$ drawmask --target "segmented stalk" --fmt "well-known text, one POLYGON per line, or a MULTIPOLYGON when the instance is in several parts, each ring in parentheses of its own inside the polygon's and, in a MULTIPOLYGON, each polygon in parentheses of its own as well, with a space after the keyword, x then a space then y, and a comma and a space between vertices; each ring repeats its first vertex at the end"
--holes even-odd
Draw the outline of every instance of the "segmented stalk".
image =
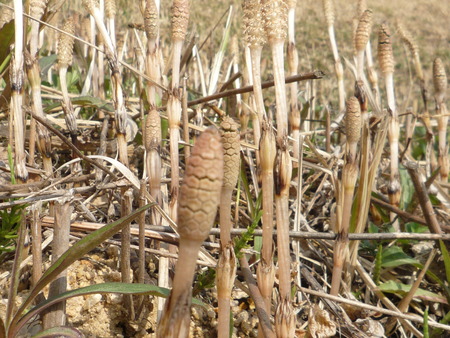
POLYGON ((443 182, 448 182, 448 176, 450 167, 448 154, 449 148, 446 142, 447 138, 448 122, 449 119, 445 101, 447 89, 447 77, 444 65, 440 58, 436 58, 433 63, 433 79, 435 91, 436 107, 436 113, 439 115, 438 120, 438 133, 439 139, 438 152, 438 161, 440 168, 440 177, 443 182))
POLYGON ((225 116, 220 125, 224 156, 224 168, 223 181, 220 202, 220 235, 221 247, 217 270, 217 280, 218 302, 219 311, 218 316, 218 337, 230 337, 230 302, 232 289, 234 282, 236 270, 236 258, 234 252, 234 248, 230 233, 232 226, 231 214, 232 193, 237 183, 239 171, 240 151, 240 137, 237 123, 230 116, 225 116))
POLYGON ((116 1, 114 0, 105 0, 105 5, 104 3, 105 9, 105 13, 107 25, 107 28, 112 41, 113 46, 116 46, 115 22, 116 8, 116 1))
POLYGON ((171 217, 175 222, 177 219, 177 212, 179 181, 179 153, 178 146, 180 138, 181 108, 181 95, 179 87, 180 62, 183 42, 186 35, 189 18, 189 0, 174 0, 172 11, 172 37, 173 45, 172 68, 172 79, 169 91, 169 96, 167 106, 167 111, 169 123, 170 139, 171 175, 171 189, 170 212, 171 217))
POLYGON ((339 111, 343 112, 345 109, 345 93, 343 73, 343 67, 339 55, 338 48, 335 36, 334 25, 335 17, 334 8, 332 0, 323 0, 323 6, 324 14, 326 21, 332 50, 335 63, 335 71, 338 82, 339 102, 339 111))
POLYGON ((11 100, 10 105, 11 112, 10 115, 10 129, 13 128, 13 139, 9 140, 10 144, 14 144, 15 175, 22 181, 26 181, 28 177, 28 172, 25 163, 25 151, 24 147, 25 139, 24 132, 25 134, 24 116, 22 108, 23 100, 23 65, 24 61, 23 54, 23 6, 21 0, 14 0, 14 17, 15 33, 14 52, 11 56, 10 71, 11 100))
POLYGON ((284 43, 287 33, 287 5, 285 1, 279 0, 262 0, 262 11, 266 35, 272 50, 273 68, 274 80, 275 84, 276 100, 277 109, 276 110, 276 117, 278 134, 277 136, 279 140, 288 135, 287 134, 288 119, 287 110, 285 81, 284 64, 284 43))
POLYGON ((261 136, 261 126, 263 119, 266 115, 261 85, 261 54, 263 46, 266 42, 262 12, 261 0, 243 0, 243 25, 244 37, 250 50, 251 60, 251 70, 253 90, 255 101, 256 113, 257 121, 253 121, 253 125, 255 144, 258 144, 261 136))
POLYGON ((348 258, 349 247, 348 234, 349 230, 354 190, 358 174, 358 164, 356 160, 357 146, 361 136, 361 118, 360 103, 356 97, 350 97, 346 103, 346 112, 345 121, 347 141, 347 152, 346 163, 343 170, 342 177, 342 191, 341 189, 342 208, 341 221, 337 223, 337 227, 335 231, 338 235, 334 247, 334 255, 332 280, 330 294, 337 295, 339 291, 343 268, 348 258))
POLYGON ((290 256, 289 223, 289 189, 292 172, 292 165, 291 160, 287 146, 287 137, 284 137, 278 149, 275 168, 275 194, 276 214, 277 236, 278 267, 279 287, 280 300, 275 315, 275 328, 277 333, 277 337, 293 337, 295 326, 295 322, 291 300, 291 274, 290 265, 291 261, 290 256))
POLYGON ((406 46, 410 52, 413 59, 413 63, 416 71, 416 75, 421 83, 422 86, 424 81, 424 76, 421 62, 420 58, 419 49, 415 40, 411 34, 400 24, 397 25, 398 32, 403 42, 406 46))
MULTIPOLYGON (((395 100, 394 91, 393 72, 394 74, 394 63, 391 40, 390 39, 390 32, 386 24, 382 24, 379 31, 378 48, 378 59, 380 68, 385 78, 386 91, 388 108, 391 118, 388 129, 388 134, 390 146, 390 179, 388 191, 391 204, 398 206, 400 202, 400 198, 401 188, 399 179, 398 164, 398 151, 399 129, 399 123, 395 100)), ((395 217, 393 213, 391 213, 391 218, 395 217)))
POLYGON ((359 20, 357 28, 355 33, 354 40, 354 45, 355 51, 357 58, 357 80, 362 80, 363 76, 364 62, 364 53, 368 42, 369 42, 372 24, 372 12, 369 8, 362 13, 362 14, 359 20))
MULTIPOLYGON (((294 158, 299 158, 299 148, 298 143, 299 143, 301 119, 297 97, 298 91, 298 82, 289 83, 290 95, 289 119, 291 135, 294 140, 293 145, 293 152, 294 158)), ((298 71, 299 59, 295 41, 295 12, 296 0, 288 1, 288 41, 287 54, 289 74, 291 76, 296 75, 298 71)))
MULTIPOLYGON (((72 136, 72 140, 76 141, 77 127, 76 120, 71 102, 69 96, 66 76, 68 67, 72 64, 73 58, 73 54, 74 38, 71 36, 60 32, 58 40, 57 56, 61 88, 63 98, 62 105, 68 130, 72 136)), ((69 18, 64 25, 62 29, 65 32, 72 35, 75 33, 75 27, 72 18, 69 18)))
POLYGON ((166 302, 164 313, 158 327, 157 337, 187 337, 189 332, 190 311, 192 284, 198 253, 202 243, 208 235, 214 221, 220 198, 220 191, 223 179, 223 151, 219 133, 216 128, 207 128, 198 138, 192 150, 191 156, 187 161, 185 176, 180 189, 180 198, 178 208, 179 221, 178 230, 180 236, 178 260, 175 271, 172 291, 166 302))
POLYGON ((119 159, 124 165, 128 165, 128 159, 126 135, 127 116, 122 85, 121 73, 118 62, 118 54, 116 51, 111 38, 108 33, 102 17, 102 13, 98 7, 98 0, 83 0, 83 5, 94 19, 97 27, 104 41, 106 47, 105 52, 111 72, 111 80, 113 88, 112 92, 115 109, 116 135, 119 155, 119 159))
POLYGON ((271 304, 271 297, 273 288, 275 273, 273 261, 273 231, 274 227, 273 216, 274 168, 276 153, 276 143, 274 134, 271 123, 265 120, 262 127, 262 135, 260 145, 260 150, 262 185, 262 192, 263 196, 262 203, 262 208, 263 212, 262 216, 263 232, 262 239, 261 260, 258 266, 257 272, 258 284, 260 291, 265 303, 267 313, 270 314, 271 304))

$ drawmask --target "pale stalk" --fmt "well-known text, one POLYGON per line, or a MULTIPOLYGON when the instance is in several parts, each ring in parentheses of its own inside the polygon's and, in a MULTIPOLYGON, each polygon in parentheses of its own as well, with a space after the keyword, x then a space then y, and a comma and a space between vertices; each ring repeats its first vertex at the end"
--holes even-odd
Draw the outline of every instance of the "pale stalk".
MULTIPOLYGON (((294 141, 293 144, 293 152, 294 158, 299 158, 298 148, 300 131, 301 120, 297 97, 298 89, 298 82, 289 83, 290 96, 289 119, 291 130, 291 135, 294 141)), ((287 54, 289 74, 292 76, 297 74, 299 61, 297 48, 295 42, 295 14, 296 0, 287 2, 289 6, 288 17, 288 34, 289 40, 287 50, 287 54)))
POLYGON ((218 336, 225 338, 230 337, 230 308, 231 294, 236 272, 236 259, 234 251, 234 246, 230 235, 233 225, 231 217, 232 194, 237 182, 239 174, 240 148, 240 137, 237 123, 230 116, 225 116, 221 124, 221 136, 224 153, 224 165, 223 182, 220 199, 220 255, 217 268, 217 286, 219 313, 218 314, 218 336))
MULTIPOLYGON (((37 59, 33 57, 28 53, 25 54, 25 60, 28 78, 31 87, 32 101, 32 108, 35 113, 36 114, 44 118, 44 115, 41 94, 41 82, 40 71, 37 59)), ((50 136, 47 129, 40 124, 35 123, 36 127, 38 148, 42 157, 44 170, 47 176, 52 176, 51 146, 50 136)), ((31 135, 32 131, 30 126, 30 160, 34 157, 32 149, 31 149, 35 142, 31 135)))
POLYGON ((191 299, 193 278, 195 271, 198 252, 202 243, 201 241, 194 242, 187 240, 180 239, 178 255, 178 259, 175 270, 175 276, 172 283, 172 288, 170 296, 166 301, 165 309, 158 327, 157 333, 156 337, 169 338, 188 337, 189 333, 191 299))
POLYGON ((367 43, 365 52, 366 56, 367 65, 368 71, 368 76, 370 84, 371 84, 372 90, 375 96, 375 101, 380 107, 380 94, 378 82, 378 74, 375 68, 373 61, 371 45, 370 39, 367 43))
POLYGON ((257 121, 259 123, 254 123, 253 127, 254 135, 254 141, 256 145, 260 143, 259 142, 261 137, 261 124, 263 119, 266 115, 261 85, 261 69, 260 65, 262 49, 262 46, 255 47, 250 47, 251 62, 252 72, 252 79, 254 99, 255 104, 257 121))
MULTIPOLYGON (((131 270, 130 257, 130 251, 131 231, 130 224, 129 224, 123 228, 121 235, 121 242, 120 265, 121 279, 122 283, 131 283, 131 279, 130 274, 131 270)), ((121 202, 121 213, 122 217, 124 217, 132 212, 132 191, 125 188, 121 188, 121 194, 123 198, 121 202)), ((134 313, 133 300, 131 295, 124 295, 123 300, 123 304, 128 314, 128 318, 130 319, 134 318, 134 313)))
POLYGON ((28 177, 28 172, 25 163, 25 152, 24 145, 25 141, 24 134, 25 130, 24 125, 24 115, 22 110, 23 100, 23 30, 23 6, 21 0, 14 0, 14 24, 15 28, 14 33, 15 34, 14 51, 12 55, 10 69, 11 99, 11 104, 10 104, 12 120, 10 128, 13 128, 13 136, 14 140, 9 140, 10 144, 14 144, 15 175, 22 181, 26 181, 28 177))
POLYGON ((357 152, 357 146, 361 136, 361 112, 360 103, 356 97, 350 97, 346 103, 346 113, 345 117, 346 137, 347 142, 346 147, 346 163, 343 169, 342 178, 342 183, 340 186, 340 195, 339 199, 342 205, 340 216, 340 222, 336 222, 335 231, 338 235, 334 245, 334 254, 332 280, 330 294, 335 295, 339 294, 340 283, 342 279, 342 273, 344 266, 348 259, 349 249, 349 244, 348 235, 350 227, 351 212, 352 208, 354 191, 358 175, 357 152))
POLYGON ((352 207, 354 190, 356 183, 358 172, 358 167, 356 163, 347 163, 344 168, 342 174, 343 179, 342 183, 343 195, 342 219, 340 223, 340 229, 338 229, 338 236, 335 242, 334 249, 333 269, 330 293, 332 295, 338 295, 341 281, 342 279, 342 273, 344 265, 348 258, 348 251, 349 253, 348 244, 349 246, 348 234, 351 216, 351 211, 352 207))
MULTIPOLYGON (((398 114, 396 110, 396 105, 395 101, 393 76, 394 70, 394 62, 389 29, 384 23, 379 31, 378 58, 381 70, 385 78, 385 82, 387 98, 388 109, 391 119, 388 128, 388 135, 390 146, 390 180, 388 190, 389 198, 391 204, 398 206, 400 202, 401 187, 400 185, 398 167, 398 153, 399 127, 398 114)), ((399 229, 398 220, 393 225, 397 232, 399 229)), ((395 214, 391 212, 390 216, 392 222, 395 218, 395 214)))
MULTIPOLYGON (((30 34, 30 55, 28 59, 33 60, 37 57, 39 42, 39 28, 40 24, 39 21, 34 20, 30 20, 31 29, 30 34)), ((37 126, 35 121, 32 117, 30 122, 29 143, 29 157, 28 162, 30 165, 34 165, 34 160, 36 140, 36 132, 37 126)), ((33 18, 40 19, 44 13, 47 1, 45 0, 39 0, 37 1, 31 1, 29 5, 29 13, 33 18)), ((35 83, 39 83, 39 88, 32 89, 32 94, 33 108, 36 114, 40 114, 40 111, 36 110, 39 103, 42 105, 41 98, 39 65, 33 66, 39 68, 37 73, 38 78, 33 80, 35 83), (35 105, 34 102, 38 102, 35 105)), ((47 175, 49 175, 48 169, 49 165, 47 156, 41 152, 44 164, 44 169, 47 175)), ((30 76, 27 56, 25 61, 27 68, 28 78, 30 76)), ((43 129, 39 132, 42 136, 43 129)), ((31 76, 36 75, 33 71, 31 76)), ((35 61, 30 64, 36 64, 35 61)), ((51 168, 51 159, 50 161, 50 170, 51 168)))
MULTIPOLYGON (((52 264, 66 251, 69 246, 71 215, 73 211, 73 206, 72 202, 73 196, 69 193, 56 203, 55 204, 55 216, 54 237, 52 243, 52 264)), ((65 325, 66 321, 66 307, 65 300, 47 309, 43 319, 43 328, 47 329, 52 327, 65 325)), ((48 295, 50 298, 55 297, 63 293, 67 290, 67 271, 65 271, 60 273, 50 285, 48 295)))
POLYGON ((273 68, 275 88, 277 109, 276 110, 277 130, 278 138, 286 136, 288 131, 288 117, 287 113, 286 92, 285 78, 284 65, 284 41, 277 41, 272 43, 271 44, 272 53, 273 61, 273 68))
MULTIPOLYGON (((266 120, 263 123, 263 131, 260 145, 260 149, 262 185, 262 192, 263 196, 262 203, 262 219, 263 227, 261 256, 261 260, 258 266, 257 274, 258 280, 258 285, 266 307, 266 311, 270 316, 271 302, 271 298, 273 289, 274 277, 273 252, 273 231, 274 227, 273 218, 273 207, 274 181, 273 170, 275 162, 276 148, 275 136, 273 132, 271 123, 266 120)), ((258 332, 262 331, 259 328, 258 332)))
POLYGON ((324 0, 323 2, 324 12, 328 28, 328 32, 332 51, 335 63, 335 69, 336 77, 338 81, 339 105, 339 111, 342 112, 345 110, 345 93, 343 71, 343 67, 339 55, 338 48, 335 35, 334 24, 334 20, 335 18, 333 2, 330 0, 324 0))
POLYGON ((178 226, 178 232, 180 237, 178 261, 176 267, 172 291, 166 302, 166 306, 157 330, 157 337, 187 337, 189 332, 191 294, 192 290, 192 284, 197 258, 202 242, 207 238, 215 218, 220 196, 219 196, 223 178, 223 150, 218 131, 214 128, 207 128, 198 138, 192 150, 191 156, 187 162, 184 181, 180 189, 180 202, 178 206, 179 221, 178 226))
POLYGON ((289 189, 292 172, 291 158, 287 149, 287 138, 284 138, 277 155, 276 174, 276 190, 275 197, 276 213, 277 235, 278 268, 279 288, 279 303, 275 315, 275 328, 278 337, 292 337, 295 329, 295 320, 291 300, 291 269, 289 227, 289 189))
POLYGON ((178 149, 180 137, 181 107, 180 93, 178 88, 179 84, 179 71, 183 40, 174 41, 172 64, 172 82, 167 107, 168 108, 167 112, 169 120, 170 146, 171 172, 171 189, 170 212, 171 217, 175 222, 177 219, 177 215, 176 213, 178 201, 179 179, 179 149, 178 149))

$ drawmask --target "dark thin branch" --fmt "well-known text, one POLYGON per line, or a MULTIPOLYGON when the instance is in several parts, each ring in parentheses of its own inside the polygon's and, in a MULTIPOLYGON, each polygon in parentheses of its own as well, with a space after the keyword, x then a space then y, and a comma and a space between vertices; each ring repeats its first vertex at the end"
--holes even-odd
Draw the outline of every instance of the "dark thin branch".
MULTIPOLYGON (((241 88, 229 90, 213 94, 209 96, 204 97, 194 100, 188 102, 188 106, 191 106, 215 100, 222 98, 244 93, 251 92, 253 91, 253 86, 247 86, 241 88)), ((286 77, 285 83, 289 83, 307 80, 321 79, 326 75, 321 71, 308 72, 310 73, 294 75, 295 76, 286 77)), ((274 86, 274 81, 267 81, 262 83, 261 87, 264 89, 269 88, 274 86)))

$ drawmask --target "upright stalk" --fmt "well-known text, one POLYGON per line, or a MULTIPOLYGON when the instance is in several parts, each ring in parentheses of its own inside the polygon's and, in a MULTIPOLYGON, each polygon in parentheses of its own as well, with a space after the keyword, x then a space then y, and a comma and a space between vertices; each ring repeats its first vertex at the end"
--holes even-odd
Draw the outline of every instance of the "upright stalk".
POLYGON ((25 163, 25 151, 24 147, 25 139, 24 132, 25 134, 24 116, 22 108, 23 102, 23 62, 24 64, 23 55, 23 33, 23 6, 21 0, 14 0, 14 17, 15 33, 14 52, 11 59, 10 70, 11 101, 10 106, 11 111, 10 116, 10 135, 13 135, 13 141, 11 138, 9 142, 14 145, 15 172, 17 177, 22 181, 26 181, 28 177, 28 172, 25 163), (11 134, 11 127, 13 131, 11 134))
POLYGON ((183 43, 186 35, 189 18, 189 0, 174 0, 172 11, 172 39, 173 43, 172 66, 172 78, 168 95, 169 95, 167 107, 167 111, 169 123, 170 139, 171 176, 171 188, 170 215, 173 220, 177 222, 177 211, 179 184, 179 151, 178 147, 180 138, 181 108, 181 96, 179 88, 180 61, 183 43))
MULTIPOLYGON (((263 229, 262 240, 261 259, 257 269, 257 274, 258 286, 265 303, 265 309, 268 315, 270 315, 271 305, 271 296, 272 296, 275 273, 273 258, 273 233, 274 225, 273 221, 274 183, 274 168, 276 153, 276 143, 274 133, 272 129, 272 125, 269 121, 265 120, 262 127, 262 135, 260 145, 261 170, 262 182, 262 195, 263 193, 262 206, 263 213, 262 218, 263 229)), ((259 327, 258 332, 261 332, 261 327, 259 327)))
POLYGON ((346 161, 342 175, 341 195, 342 205, 341 221, 337 223, 338 227, 334 230, 338 235, 334 247, 334 255, 332 281, 331 285, 330 294, 334 295, 338 295, 344 265, 348 259, 348 246, 349 242, 348 237, 353 199, 354 191, 358 175, 357 146, 361 136, 361 116, 360 103, 356 97, 351 97, 347 100, 346 107, 346 116, 345 121, 347 142, 346 161))
POLYGON ((183 183, 180 189, 180 199, 178 207, 179 220, 178 225, 179 239, 179 251, 172 291, 166 302, 164 312, 158 326, 157 337, 187 337, 189 333, 190 312, 192 285, 198 253, 202 243, 208 235, 214 221, 220 198, 220 191, 223 179, 223 150, 218 131, 212 128, 208 128, 198 138, 192 150, 191 157, 188 159, 183 183))
MULTIPOLYGON (((70 224, 71 215, 73 211, 72 196, 69 192, 68 195, 55 203, 55 218, 54 237, 52 243, 52 264, 66 251, 69 246, 70 224)), ((47 310, 43 319, 43 327, 46 329, 56 326, 60 326, 65 325, 66 319, 65 303, 64 301, 54 305, 47 310)), ((67 271, 63 271, 50 285, 49 290, 49 298, 55 297, 63 293, 67 290, 67 271)))
POLYGON ((291 302, 291 278, 290 267, 291 263, 290 254, 289 225, 290 225, 289 214, 289 188, 291 179, 292 171, 291 157, 287 148, 287 137, 285 137, 279 145, 276 161, 275 170, 275 197, 276 213, 277 235, 278 268, 279 286, 279 293, 280 297, 275 316, 275 328, 277 337, 293 337, 295 329, 295 319, 291 302))
MULTIPOLYGON (((294 158, 299 159, 299 143, 301 119, 297 97, 298 89, 298 82, 292 82, 289 86, 290 92, 289 119, 291 135, 294 140, 293 145, 293 152, 294 158)), ((295 0, 290 0, 288 3, 288 39, 287 54, 289 73, 290 77, 296 75, 298 71, 299 60, 298 53, 295 42, 295 9, 297 1, 295 0)))
MULTIPOLYGON (((40 69, 37 61, 39 41, 39 31, 40 23, 35 20, 31 20, 30 45, 30 52, 25 54, 25 62, 27 73, 31 88, 32 100, 32 106, 35 113, 42 117, 44 116, 42 106, 40 69)), ((37 131, 38 143, 38 148, 41 154, 43 161, 44 170, 49 177, 52 172, 52 165, 50 156, 51 148, 50 137, 48 133, 48 130, 41 125, 36 123, 34 119, 31 119, 30 127, 29 150, 29 156, 28 163, 33 165, 34 161, 36 139, 36 133, 37 131)), ((29 12, 30 16, 36 19, 41 19, 47 5, 47 0, 35 0, 29 2, 29 12)))
POLYGON ((357 81, 362 81, 364 74, 364 58, 366 47, 369 41, 370 37, 372 22, 372 12, 369 8, 362 13, 362 14, 359 20, 354 39, 354 45, 356 56, 357 81))
MULTIPOLYGON (((73 54, 74 38, 71 36, 60 32, 57 52, 59 73, 62 95, 63 96, 62 105, 65 116, 66 124, 71 136, 73 144, 76 144, 77 132, 77 125, 72 104, 71 103, 68 92, 66 76, 68 67, 71 65, 73 58, 73 54)), ((62 30, 67 33, 73 35, 75 31, 74 21, 70 18, 65 23, 62 30)))
POLYGON ((267 38, 271 47, 273 64, 273 72, 275 85, 276 103, 277 138, 280 142, 287 134, 288 120, 286 96, 286 92, 284 66, 284 43, 287 33, 287 5, 285 1, 279 0, 262 0, 262 11, 264 22, 264 26, 267 38))
POLYGON ((236 259, 230 233, 233 226, 231 216, 232 194, 238 179, 240 155, 240 137, 237 123, 230 116, 225 116, 220 126, 224 155, 224 166, 223 181, 220 199, 220 254, 217 269, 217 281, 218 303, 218 337, 228 338, 230 335, 230 304, 231 294, 236 272, 236 259))
MULTIPOLYGON (((388 110, 391 117, 388 129, 388 135, 390 147, 390 178, 388 191, 390 203, 397 207, 400 202, 401 188, 399 179, 398 162, 399 123, 398 114, 396 108, 393 77, 394 69, 394 62, 392 49, 392 45, 390 39, 390 32, 386 24, 382 24, 379 31, 378 48, 378 59, 381 71, 384 74, 387 98, 388 110)), ((391 221, 395 218, 395 213, 390 213, 391 221)), ((397 231, 399 230, 397 221, 393 224, 397 231)))
POLYGON ((244 37, 249 47, 251 58, 251 78, 255 103, 257 121, 253 121, 253 125, 255 145, 259 145, 259 141, 261 136, 261 126, 263 119, 266 115, 261 85, 261 52, 266 40, 264 32, 264 25, 262 13, 261 0, 243 0, 243 23, 244 37))
POLYGON ((325 15, 331 46, 335 63, 335 71, 338 82, 339 102, 339 111, 342 112, 345 110, 345 93, 343 71, 343 67, 339 56, 337 43, 336 42, 334 27, 335 15, 333 1, 331 0, 323 0, 324 15, 325 15))
POLYGON ((436 108, 436 113, 439 115, 438 120, 438 135, 439 139, 438 150, 438 161, 440 168, 440 177, 442 182, 446 183, 448 182, 449 168, 448 145, 446 144, 448 127, 448 121, 449 119, 445 101, 447 90, 447 77, 444 65, 440 58, 436 58, 433 63, 433 79, 435 92, 436 108))

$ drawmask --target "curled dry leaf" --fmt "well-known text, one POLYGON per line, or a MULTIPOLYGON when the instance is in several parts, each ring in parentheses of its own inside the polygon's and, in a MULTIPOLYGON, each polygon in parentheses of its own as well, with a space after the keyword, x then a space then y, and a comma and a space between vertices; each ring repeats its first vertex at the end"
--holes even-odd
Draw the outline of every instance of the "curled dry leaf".
POLYGON ((310 335, 314 338, 329 337, 336 335, 336 329, 337 325, 330 317, 329 313, 327 311, 323 310, 316 304, 311 307, 308 320, 309 327, 309 331, 310 335))

